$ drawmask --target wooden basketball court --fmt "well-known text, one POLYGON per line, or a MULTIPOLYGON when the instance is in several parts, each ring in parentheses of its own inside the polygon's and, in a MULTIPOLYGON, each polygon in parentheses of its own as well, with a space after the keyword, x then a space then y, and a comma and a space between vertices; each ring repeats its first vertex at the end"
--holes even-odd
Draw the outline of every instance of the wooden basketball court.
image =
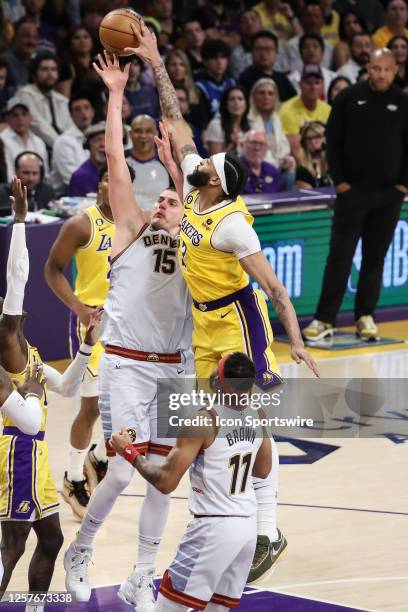
MULTIPOLYGON (((408 442, 381 437, 378 439, 319 439, 317 443, 327 445, 328 449, 312 462, 298 462, 299 458, 313 451, 313 439, 309 448, 300 448, 292 441, 278 442, 281 457, 279 497, 279 525, 289 542, 287 552, 272 576, 245 596, 241 605, 244 610, 337 610, 336 603, 350 608, 392 612, 404 612, 408 605, 408 442), (333 602, 333 607, 319 607, 322 602, 333 602), (286 594, 299 596, 295 598, 281 598, 286 594)), ((132 483, 119 499, 110 516, 96 538, 94 556, 90 571, 93 586, 118 585, 131 571, 136 556, 138 515, 144 492, 144 483, 136 472, 132 483)), ((365 349, 335 353, 316 351, 323 377, 365 377, 392 378, 408 376, 408 348, 406 343, 386 348, 369 346, 365 349)), ((49 422, 47 436, 55 479, 59 487, 67 464, 69 432, 73 414, 73 403, 50 394, 49 422)), ((157 562, 157 575, 161 574, 166 567, 189 519, 187 505, 188 477, 173 495, 169 519, 157 562)), ((71 610, 130 610, 113 595, 105 602, 106 589, 96 589, 92 605, 85 604, 72 606, 71 610)), ((35 538, 31 538, 25 555, 16 569, 9 590, 27 590, 26 571, 35 538)), ((286 377, 308 376, 307 372, 289 361, 287 346, 279 344, 275 347, 286 377)), ((66 545, 73 539, 79 525, 73 518, 69 507, 61 500, 61 518, 66 545)), ((381 334, 408 340, 407 321, 380 325, 381 334)), ((60 554, 52 585, 53 590, 64 590, 64 573, 60 554)), ((408 397, 404 413, 408 419, 408 397)))

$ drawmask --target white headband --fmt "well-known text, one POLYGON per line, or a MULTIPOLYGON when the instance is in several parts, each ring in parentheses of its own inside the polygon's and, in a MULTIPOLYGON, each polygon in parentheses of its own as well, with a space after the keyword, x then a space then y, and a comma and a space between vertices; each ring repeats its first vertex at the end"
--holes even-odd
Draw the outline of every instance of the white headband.
POLYGON ((226 182, 225 171, 224 167, 225 165, 225 160, 226 152, 222 153, 218 153, 212 156, 211 158, 213 162, 216 172, 221 182, 221 186, 224 192, 228 195, 228 190, 226 182))

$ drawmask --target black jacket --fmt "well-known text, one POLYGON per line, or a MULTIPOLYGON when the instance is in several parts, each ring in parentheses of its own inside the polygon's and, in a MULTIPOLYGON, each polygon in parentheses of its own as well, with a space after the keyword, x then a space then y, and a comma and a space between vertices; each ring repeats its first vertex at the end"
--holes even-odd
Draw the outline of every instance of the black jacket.
POLYGON ((252 65, 247 67, 240 76, 237 82, 246 90, 248 97, 253 86, 260 78, 271 78, 275 82, 279 92, 280 101, 283 102, 297 95, 297 92, 285 74, 281 72, 273 71, 272 75, 264 73, 262 70, 252 65))
MULTIPOLYGON (((28 193, 28 199, 29 211, 35 211, 35 210, 47 208, 50 201, 55 198, 55 193, 53 188, 49 185, 45 183, 40 183, 34 190, 28 193)), ((6 216, 11 214, 12 210, 9 198, 12 193, 12 188, 10 183, 4 183, 0 185, 0 216, 6 216)))

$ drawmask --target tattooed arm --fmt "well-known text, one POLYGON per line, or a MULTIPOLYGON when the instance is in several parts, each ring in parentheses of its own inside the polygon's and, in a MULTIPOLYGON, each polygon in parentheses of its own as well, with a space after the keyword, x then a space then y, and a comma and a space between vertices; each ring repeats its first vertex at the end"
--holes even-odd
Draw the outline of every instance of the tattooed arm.
POLYGON ((319 372, 316 362, 306 349, 305 350, 295 310, 291 302, 286 289, 277 277, 265 256, 260 251, 251 255, 244 257, 239 260, 242 267, 260 286, 264 291, 270 300, 278 316, 284 327, 290 342, 292 359, 297 363, 304 361, 316 376, 319 376, 319 372))
POLYGON ((181 114, 178 101, 173 84, 170 79, 160 55, 157 46, 156 36, 148 29, 141 19, 140 26, 140 32, 132 25, 133 32, 139 43, 139 46, 135 48, 126 48, 125 51, 134 53, 152 67, 154 73, 159 95, 162 112, 162 116, 168 127, 170 132, 173 147, 180 163, 187 154, 198 153, 190 132, 181 114))

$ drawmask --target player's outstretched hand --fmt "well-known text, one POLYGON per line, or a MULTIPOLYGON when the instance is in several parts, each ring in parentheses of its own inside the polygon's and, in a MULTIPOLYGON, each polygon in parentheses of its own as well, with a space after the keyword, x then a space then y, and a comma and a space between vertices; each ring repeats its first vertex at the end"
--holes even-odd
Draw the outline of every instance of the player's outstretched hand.
POLYGON ((161 137, 155 136, 155 141, 157 148, 158 155, 160 160, 167 169, 171 164, 175 164, 175 161, 173 157, 171 145, 170 136, 167 125, 162 121, 159 122, 161 137))
POLYGON ((27 187, 22 185, 22 181, 15 176, 13 176, 12 183, 12 196, 10 196, 10 201, 14 210, 15 214, 15 222, 24 222, 28 211, 27 187))
POLYGON ((85 343, 91 346, 95 345, 99 338, 100 326, 103 314, 103 308, 99 307, 94 309, 89 315, 89 321, 86 334, 84 338, 85 343))
POLYGON ((135 38, 139 41, 139 47, 128 47, 124 49, 125 52, 132 53, 140 57, 145 62, 153 66, 158 66, 161 62, 161 57, 158 50, 156 37, 154 33, 149 30, 143 20, 140 20, 140 32, 132 23, 131 26, 135 38))
POLYGON ((32 367, 28 366, 26 367, 24 383, 20 384, 17 380, 12 380, 16 386, 18 393, 24 397, 29 393, 36 394, 40 399, 43 394, 44 387, 46 380, 43 374, 43 365, 35 363, 32 367))
POLYGON ((303 361, 315 375, 316 377, 320 378, 320 372, 317 364, 315 360, 307 350, 302 346, 297 347, 292 345, 291 350, 291 356, 294 361, 299 364, 303 361))
POLYGON ((129 434, 125 427, 121 427, 121 432, 113 433, 110 440, 110 444, 114 451, 119 455, 123 456, 125 448, 130 444, 132 444, 132 439, 129 434))
POLYGON ((130 67, 130 62, 126 64, 123 70, 121 68, 119 64, 119 60, 117 56, 113 54, 113 62, 109 53, 105 49, 104 56, 98 54, 99 65, 95 62, 93 62, 93 68, 102 79, 109 91, 124 91, 128 79, 130 67))

